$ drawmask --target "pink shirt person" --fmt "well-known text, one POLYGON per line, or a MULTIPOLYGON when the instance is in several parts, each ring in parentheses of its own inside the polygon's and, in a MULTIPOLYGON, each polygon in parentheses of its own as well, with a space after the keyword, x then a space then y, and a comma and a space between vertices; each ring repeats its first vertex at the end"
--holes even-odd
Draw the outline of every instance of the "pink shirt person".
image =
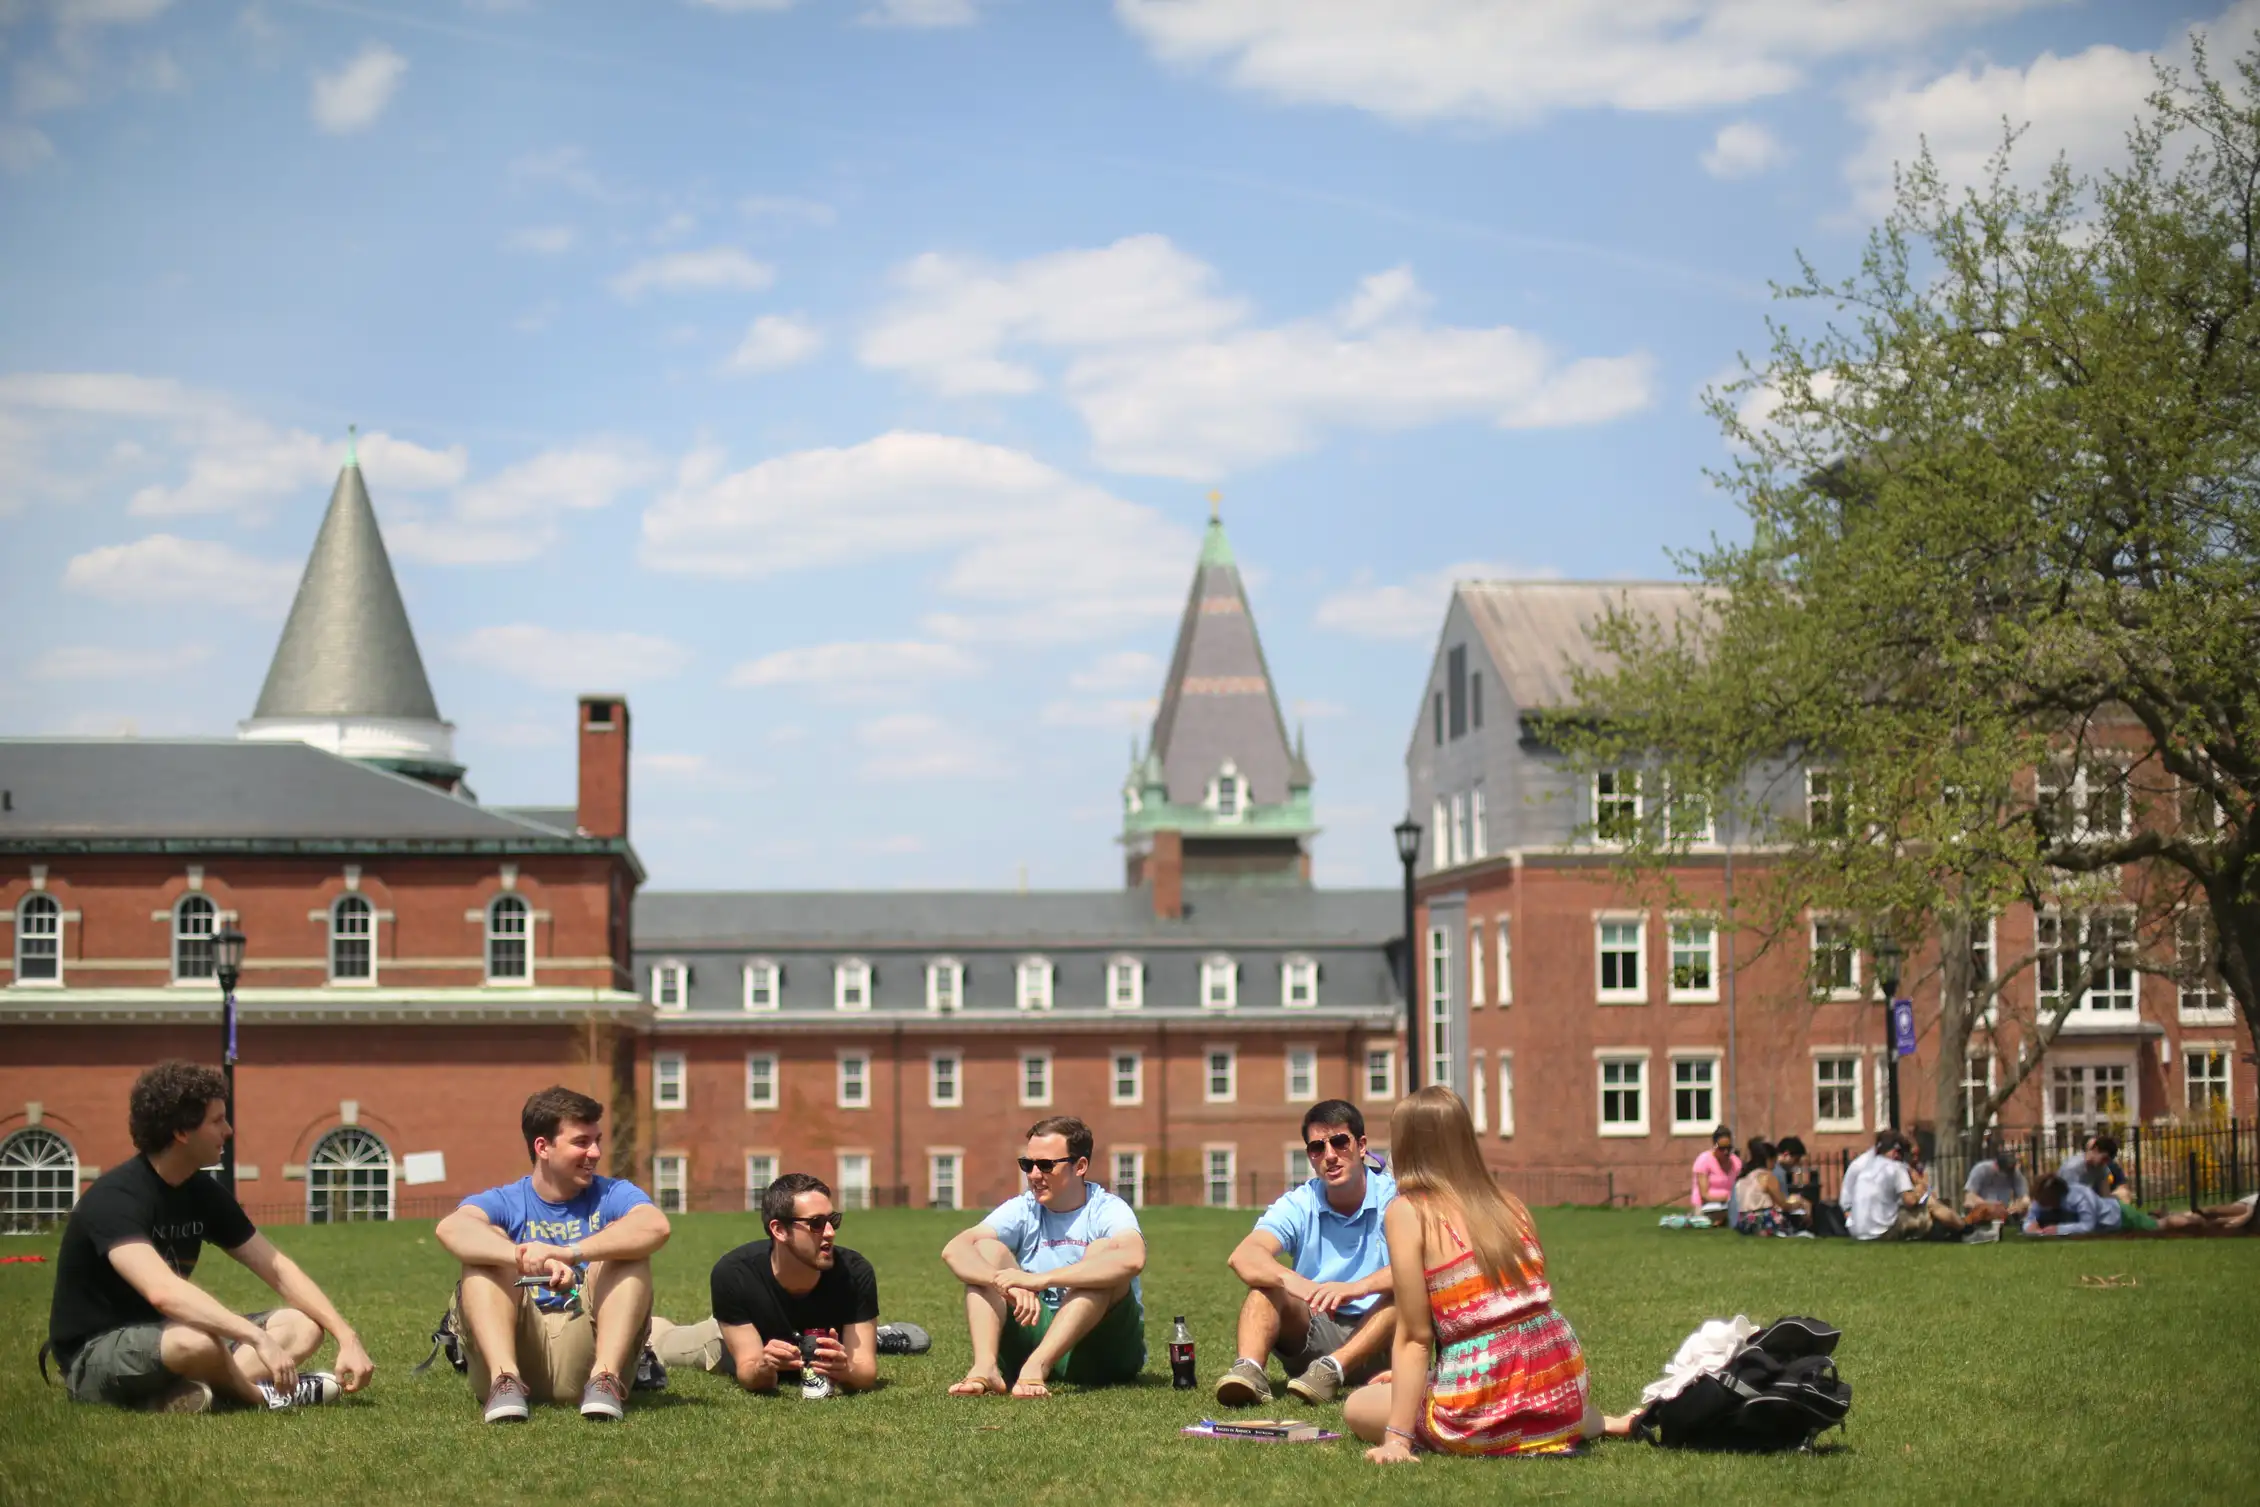
POLYGON ((1699 1211, 1707 1204, 1723 1204, 1728 1202, 1743 1165, 1742 1159, 1732 1150, 1730 1141, 1727 1146, 1715 1146, 1698 1155, 1693 1164, 1691 1206, 1699 1211))

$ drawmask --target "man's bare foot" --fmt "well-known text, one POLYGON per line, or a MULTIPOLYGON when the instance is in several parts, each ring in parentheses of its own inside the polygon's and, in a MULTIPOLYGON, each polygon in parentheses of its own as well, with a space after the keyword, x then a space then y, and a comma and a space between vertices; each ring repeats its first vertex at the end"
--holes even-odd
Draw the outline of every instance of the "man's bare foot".
POLYGON ((1047 1398, 1051 1395, 1044 1381, 1039 1378, 1030 1378, 1024 1376, 1013 1384, 1011 1394, 1014 1398, 1026 1400, 1047 1398))
POLYGON ((1624 1415, 1604 1416, 1603 1423, 1603 1436, 1611 1438, 1628 1438, 1632 1436, 1633 1428, 1638 1413, 1629 1413, 1624 1415))
POLYGON ((973 1397, 1006 1394, 1007 1388, 1000 1372, 989 1372, 971 1371, 960 1381, 947 1388, 948 1395, 955 1397, 973 1397))

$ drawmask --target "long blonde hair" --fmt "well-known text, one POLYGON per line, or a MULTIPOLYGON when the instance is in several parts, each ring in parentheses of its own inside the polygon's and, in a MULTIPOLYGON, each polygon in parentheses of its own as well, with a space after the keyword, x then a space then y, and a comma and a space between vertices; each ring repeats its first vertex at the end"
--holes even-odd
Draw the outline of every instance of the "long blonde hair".
POLYGON ((1537 1268, 1538 1253, 1529 1215, 1520 1202, 1502 1191, 1485 1165, 1467 1106, 1455 1091, 1441 1084, 1424 1087, 1398 1103, 1391 1118, 1390 1163, 1400 1192, 1413 1196, 1426 1232, 1433 1233, 1445 1213, 1437 1204, 1447 1204, 1459 1215, 1459 1233, 1484 1271, 1506 1285, 1528 1286, 1537 1268))

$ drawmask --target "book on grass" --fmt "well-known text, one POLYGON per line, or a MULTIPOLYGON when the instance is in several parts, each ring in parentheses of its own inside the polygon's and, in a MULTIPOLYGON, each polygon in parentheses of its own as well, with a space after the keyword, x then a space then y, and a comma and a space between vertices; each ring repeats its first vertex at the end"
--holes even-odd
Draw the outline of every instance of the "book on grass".
POLYGON ((1182 1430, 1185 1434, 1198 1437, 1277 1442, 1312 1442, 1341 1438, 1340 1434, 1322 1428, 1316 1424, 1296 1420, 1276 1419, 1220 1420, 1205 1419, 1182 1430))

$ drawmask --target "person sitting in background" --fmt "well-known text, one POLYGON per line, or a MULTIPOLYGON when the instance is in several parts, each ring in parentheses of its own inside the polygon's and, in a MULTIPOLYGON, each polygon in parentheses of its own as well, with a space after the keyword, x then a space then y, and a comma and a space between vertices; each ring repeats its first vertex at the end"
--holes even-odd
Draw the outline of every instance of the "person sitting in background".
POLYGON ((1713 1223, 1725 1223, 1734 1186, 1742 1171, 1742 1159, 1735 1154, 1733 1132, 1723 1124, 1715 1127, 1712 1133, 1712 1145, 1696 1157, 1692 1171, 1691 1206, 1697 1213, 1711 1218, 1713 1223))
POLYGON ((1818 1168, 1809 1164, 1807 1148, 1799 1137, 1793 1134, 1782 1138, 1776 1145, 1775 1177, 1784 1194, 1794 1201, 1801 1200, 1808 1210, 1821 1201, 1821 1180, 1818 1168))
POLYGON ((2031 1202, 2026 1179, 2018 1163, 2018 1153, 2012 1145, 1989 1146, 1986 1158, 1975 1163, 1969 1171, 1962 1194, 1964 1215, 1973 1223, 1999 1223, 2011 1219, 2020 1219, 2028 1212, 2031 1202))
POLYGON ((1735 1184, 1732 1195, 1732 1226, 1737 1233, 1756 1236, 1787 1236, 1794 1233, 1791 1199, 1783 1192, 1773 1170, 1776 1148, 1761 1137, 1752 1139, 1744 1171, 1735 1184))
POLYGON ((2122 1228, 2123 1208, 2116 1200, 2095 1192, 2083 1182, 2071 1181, 2060 1173, 2044 1177, 2035 1189, 2023 1228, 2025 1235, 2069 1237, 2114 1233, 2122 1228))
POLYGON ((1845 1211, 1851 1235, 1858 1240, 1909 1241, 1960 1237, 1967 1227, 1959 1215, 1931 1195, 1926 1174, 1907 1165, 1914 1154, 1913 1144, 1897 1131, 1880 1132, 1878 1147, 1857 1179, 1848 1170, 1846 1180, 1845 1211))
POLYGON ((2101 1195, 2114 1196, 2126 1183, 2116 1161, 2119 1148, 2115 1138, 2107 1134, 2098 1134, 2087 1139, 2082 1148, 2068 1155, 2058 1169, 2058 1174, 2068 1182, 2076 1182, 2101 1195))

